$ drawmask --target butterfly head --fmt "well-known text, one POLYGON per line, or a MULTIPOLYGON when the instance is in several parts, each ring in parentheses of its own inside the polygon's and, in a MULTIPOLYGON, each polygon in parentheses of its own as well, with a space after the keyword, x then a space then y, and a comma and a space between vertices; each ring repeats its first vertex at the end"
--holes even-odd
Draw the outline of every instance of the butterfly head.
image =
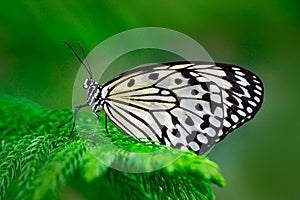
POLYGON ((83 84, 83 88, 86 89, 90 88, 94 83, 95 81, 94 80, 90 78, 86 78, 83 84))

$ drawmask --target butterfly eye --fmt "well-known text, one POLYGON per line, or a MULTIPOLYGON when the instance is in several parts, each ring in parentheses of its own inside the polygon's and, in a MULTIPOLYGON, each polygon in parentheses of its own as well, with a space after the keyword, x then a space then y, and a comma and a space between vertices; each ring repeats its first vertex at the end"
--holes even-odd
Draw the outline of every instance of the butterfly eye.
POLYGON ((86 89, 88 89, 91 83, 91 81, 88 77, 83 84, 83 88, 86 89))

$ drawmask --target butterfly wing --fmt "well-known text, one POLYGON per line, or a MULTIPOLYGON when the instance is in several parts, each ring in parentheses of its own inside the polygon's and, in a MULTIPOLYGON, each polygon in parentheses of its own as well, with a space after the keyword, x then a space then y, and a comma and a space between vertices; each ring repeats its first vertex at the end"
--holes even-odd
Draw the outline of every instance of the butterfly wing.
POLYGON ((259 78, 251 72, 238 66, 219 63, 203 62, 176 62, 149 66, 134 69, 118 76, 105 84, 102 90, 106 95, 105 96, 103 107, 108 116, 114 124, 126 134, 138 138, 146 138, 150 140, 157 140, 166 145, 184 150, 192 150, 197 153, 202 154, 206 152, 216 143, 222 140, 231 132, 253 117, 261 106, 263 98, 263 85, 259 78))

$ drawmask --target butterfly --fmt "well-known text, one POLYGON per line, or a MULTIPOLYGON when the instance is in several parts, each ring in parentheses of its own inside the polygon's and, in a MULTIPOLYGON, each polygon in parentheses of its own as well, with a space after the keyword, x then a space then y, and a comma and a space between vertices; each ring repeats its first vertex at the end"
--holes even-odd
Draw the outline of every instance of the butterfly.
MULTIPOLYGON (((253 73, 241 67, 231 64, 197 61, 182 61, 150 65, 133 69, 119 75, 107 82, 101 85, 92 78, 92 72, 86 60, 86 64, 82 61, 69 44, 65 42, 71 49, 75 55, 85 67, 90 77, 85 80, 82 87, 87 90, 87 103, 76 107, 74 117, 75 119, 77 111, 83 107, 92 106, 92 112, 99 118, 98 112, 104 110, 106 114, 112 123, 125 134, 137 138, 143 138, 149 140, 154 140, 171 147, 178 148, 184 151, 191 150, 198 154, 203 154, 207 152, 217 143, 221 141, 230 133, 255 116, 262 104, 264 91, 262 81, 253 73)), ((83 54, 85 55, 82 47, 83 54)))

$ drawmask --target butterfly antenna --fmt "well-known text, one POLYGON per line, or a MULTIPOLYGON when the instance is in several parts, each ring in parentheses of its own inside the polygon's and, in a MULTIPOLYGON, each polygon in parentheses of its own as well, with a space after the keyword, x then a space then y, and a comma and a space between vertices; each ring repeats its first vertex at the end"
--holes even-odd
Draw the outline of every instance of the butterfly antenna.
MULTIPOLYGON (((91 68, 87 66, 78 55, 70 44, 65 41, 62 42, 67 45, 71 50, 76 57, 80 62, 86 69, 89 74, 90 78, 92 78, 92 74, 90 69, 91 68)), ((85 54, 84 55, 85 57, 85 54)))
POLYGON ((80 46, 83 56, 84 54, 84 59, 86 60, 84 60, 88 69, 90 76, 90 78, 92 78, 92 74, 90 66, 87 59, 85 58, 87 57, 83 46, 80 42, 78 42, 80 46))

